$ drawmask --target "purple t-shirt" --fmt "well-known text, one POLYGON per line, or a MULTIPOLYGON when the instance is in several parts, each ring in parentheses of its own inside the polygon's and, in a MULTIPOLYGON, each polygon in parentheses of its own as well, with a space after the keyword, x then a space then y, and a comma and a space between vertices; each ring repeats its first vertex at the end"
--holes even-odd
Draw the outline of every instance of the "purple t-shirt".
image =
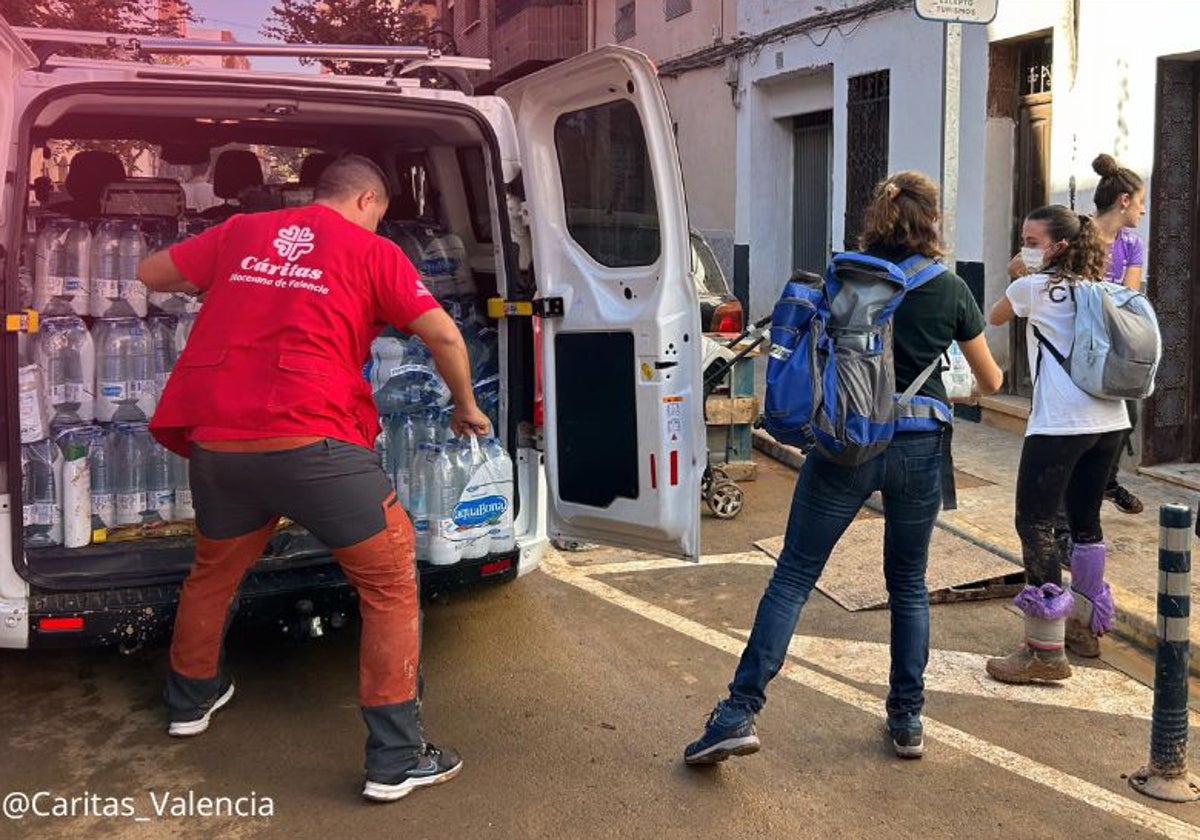
POLYGON ((1133 266, 1145 266, 1145 253, 1144 244, 1136 229, 1128 227, 1121 227, 1111 246, 1110 257, 1105 274, 1105 279, 1118 284, 1122 283, 1126 268, 1133 266))

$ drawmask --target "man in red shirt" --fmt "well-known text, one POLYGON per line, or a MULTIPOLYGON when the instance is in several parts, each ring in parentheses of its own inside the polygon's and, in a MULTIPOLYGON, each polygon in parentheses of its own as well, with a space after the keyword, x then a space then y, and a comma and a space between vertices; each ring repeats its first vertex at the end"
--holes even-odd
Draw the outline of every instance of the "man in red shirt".
POLYGON ((161 444, 191 459, 190 479, 196 512, 196 562, 183 586, 174 631, 165 699, 171 714, 169 734, 183 737, 205 731, 214 712, 233 696, 233 683, 222 667, 223 638, 241 580, 261 554, 281 515, 300 523, 326 544, 359 594, 362 629, 360 648, 360 701, 368 732, 364 797, 377 800, 397 800, 415 788, 451 779, 462 767, 457 753, 425 743, 418 708, 419 608, 412 525, 397 500, 372 445, 380 429, 371 390, 361 371, 373 339, 389 324, 420 337, 428 347, 453 399, 452 432, 486 434, 490 424, 473 399, 467 350, 458 328, 425 287, 400 247, 373 233, 388 205, 386 176, 369 158, 348 155, 329 165, 318 182, 314 203, 297 208, 237 217, 146 259, 138 276, 150 290, 204 294, 204 304, 150 424, 161 444))

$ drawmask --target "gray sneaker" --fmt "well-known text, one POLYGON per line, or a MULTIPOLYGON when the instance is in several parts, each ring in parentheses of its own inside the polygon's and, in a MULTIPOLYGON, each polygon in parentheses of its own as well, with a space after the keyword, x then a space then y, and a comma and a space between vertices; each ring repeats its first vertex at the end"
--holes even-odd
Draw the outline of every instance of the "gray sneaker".
POLYGON ((923 756, 923 727, 920 721, 916 720, 907 724, 906 726, 889 730, 891 735, 893 747, 896 755, 901 758, 908 759, 917 759, 923 756))

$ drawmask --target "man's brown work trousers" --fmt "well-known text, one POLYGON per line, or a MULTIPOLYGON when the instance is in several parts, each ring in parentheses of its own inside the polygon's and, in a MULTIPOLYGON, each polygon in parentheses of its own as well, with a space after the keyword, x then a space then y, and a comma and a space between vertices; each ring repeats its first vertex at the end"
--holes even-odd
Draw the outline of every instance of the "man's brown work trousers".
POLYGON ((221 445, 224 451, 193 446, 190 477, 197 517, 195 563, 182 589, 170 653, 171 672, 166 693, 168 706, 179 711, 204 703, 224 687, 222 643, 242 580, 261 555, 281 515, 303 525, 328 547, 358 594, 362 621, 359 672, 360 701, 368 727, 367 770, 386 774, 411 766, 424 747, 416 699, 419 658, 419 596, 415 567, 413 530, 372 450, 331 439, 319 439, 305 446, 286 441, 248 441, 221 445), (245 447, 237 451, 226 451, 227 446, 245 447))

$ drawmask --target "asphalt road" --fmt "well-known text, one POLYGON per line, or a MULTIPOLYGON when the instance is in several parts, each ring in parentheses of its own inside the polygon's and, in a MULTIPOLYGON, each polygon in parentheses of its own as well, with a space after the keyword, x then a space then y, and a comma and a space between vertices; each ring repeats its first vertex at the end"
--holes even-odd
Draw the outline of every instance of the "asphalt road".
MULTIPOLYGON (((681 753, 726 685, 770 568, 749 555, 754 540, 781 534, 794 474, 769 462, 747 489, 747 507, 735 521, 705 520, 705 554, 717 561, 689 568, 608 551, 553 556, 545 568, 511 585, 454 596, 429 607, 425 620, 426 720, 428 738, 460 749, 466 765, 459 779, 386 806, 360 800, 363 729, 356 703, 357 638, 354 626, 315 642, 295 643, 271 636, 235 634, 229 654, 238 694, 204 735, 184 742, 167 738, 158 696, 167 661, 164 647, 124 656, 108 651, 0 652, 0 792, 75 799, 76 816, 0 818, 0 837, 589 838, 959 837, 1052 838, 1200 837, 1200 804, 1166 805, 1133 793, 1124 777, 1144 763, 1148 747, 1149 691, 1103 662, 1080 664, 1074 688, 999 688, 979 672, 980 655, 999 653, 1018 636, 1018 620, 1002 601, 935 605, 925 759, 905 762, 893 757, 884 727, 886 611, 848 612, 818 592, 802 615, 796 654, 774 685, 759 724, 762 752, 702 771, 683 767, 681 753), (172 814, 189 796, 238 798, 247 816, 209 816, 172 814), (110 799, 134 813, 81 817, 84 809, 103 810, 110 799)), ((1144 675, 1146 659, 1120 652, 1113 661, 1144 675)))

